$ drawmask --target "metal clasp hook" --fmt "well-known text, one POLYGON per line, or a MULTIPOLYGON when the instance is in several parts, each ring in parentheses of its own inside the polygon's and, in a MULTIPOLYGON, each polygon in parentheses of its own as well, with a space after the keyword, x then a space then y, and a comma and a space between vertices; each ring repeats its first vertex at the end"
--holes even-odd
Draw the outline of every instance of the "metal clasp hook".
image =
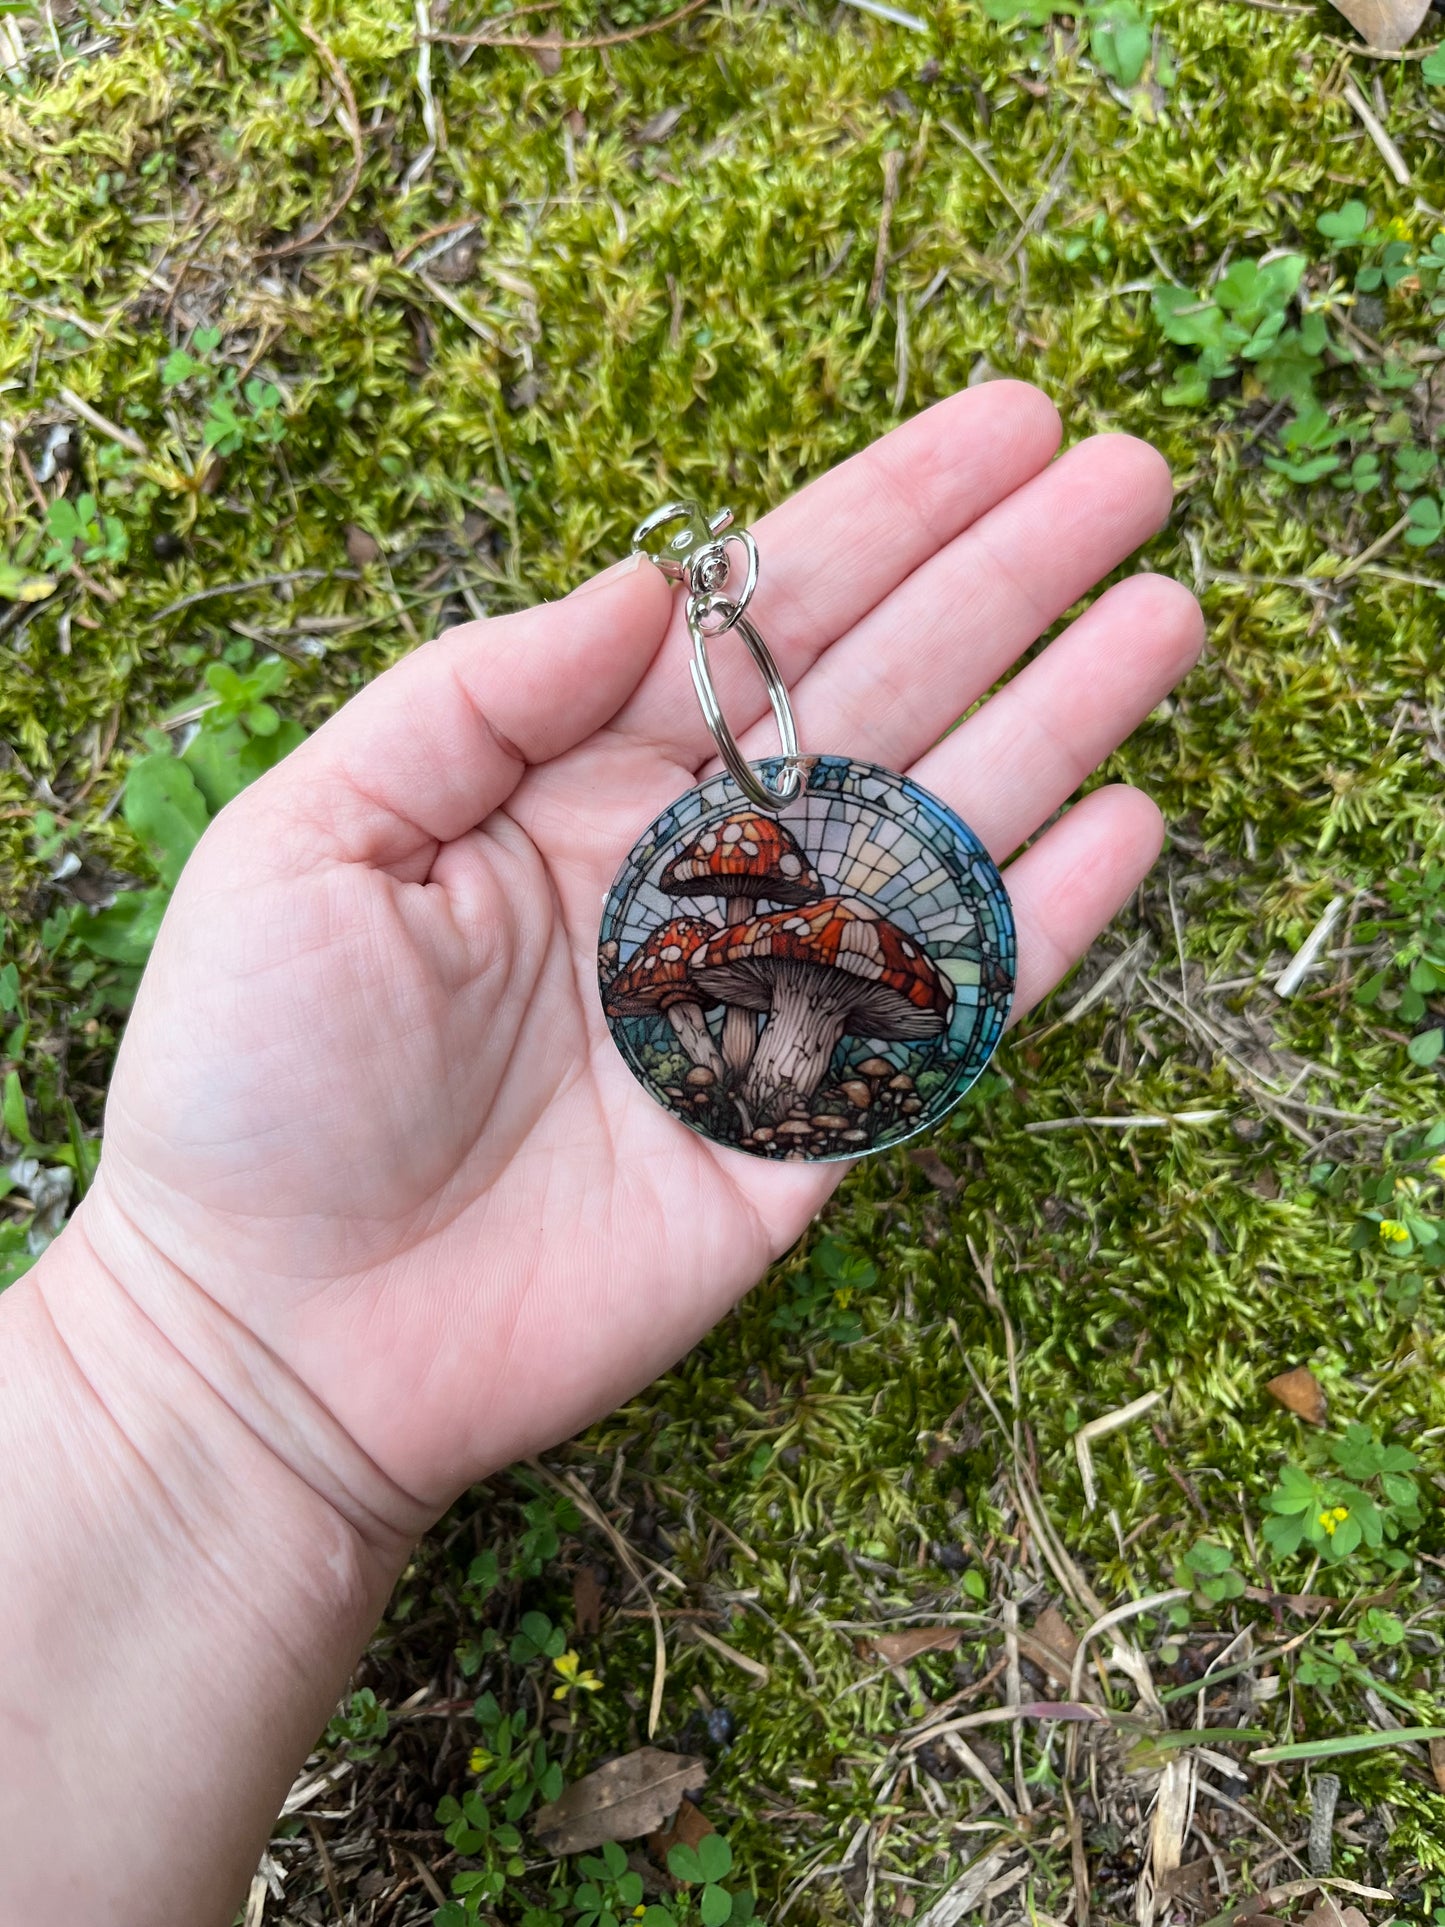
POLYGON ((745 797, 759 809, 778 813, 797 795, 804 784, 803 760, 799 754, 793 715, 786 685, 760 633, 744 613, 758 585, 759 557, 755 541, 747 529, 731 529, 732 515, 726 508, 709 518, 695 501, 663 504, 644 519, 633 533, 632 548, 649 556, 667 577, 686 588, 685 616, 693 646, 692 676, 702 711, 723 762, 745 797), (706 641, 733 629, 737 631, 761 673, 780 736, 783 765, 777 787, 768 784, 744 759, 724 716, 713 684, 706 641), (730 564, 728 545, 737 542, 746 556, 746 576, 740 589, 731 596, 726 593, 730 564))

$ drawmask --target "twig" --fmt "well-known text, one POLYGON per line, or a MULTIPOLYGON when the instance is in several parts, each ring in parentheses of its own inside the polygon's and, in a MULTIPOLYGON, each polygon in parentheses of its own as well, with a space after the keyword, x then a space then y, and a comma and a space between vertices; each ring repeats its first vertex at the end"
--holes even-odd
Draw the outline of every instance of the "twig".
POLYGON ((1348 580, 1391 546, 1410 525, 1410 516, 1406 514, 1400 517, 1396 523, 1364 550, 1348 560, 1342 569, 1333 578, 1336 583, 1348 580))
POLYGON ((1352 75, 1347 74, 1342 85, 1342 95, 1359 119, 1367 134, 1379 152, 1397 183, 1406 187, 1412 186, 1412 176, 1409 168, 1395 143, 1364 97, 1352 75))
POLYGON ((623 1564, 642 1594, 649 1611, 654 1633, 654 1670, 647 1733, 650 1740, 657 1730, 667 1671, 666 1641, 661 1615, 630 1546, 594 1500, 581 1480, 570 1472, 559 1478, 534 1458, 528 1462, 529 1469, 555 1489, 564 1493, 609 1539, 623 1564))
POLYGON ((284 585, 298 581, 331 579, 349 581, 359 580, 358 572, 350 570, 333 571, 316 568, 306 568, 217 585, 191 593, 168 604, 146 620, 153 625, 172 615, 206 600, 225 595, 244 593, 257 589, 284 585))
POLYGON ((897 199, 904 156, 901 149, 888 149, 883 156, 883 192, 873 269, 868 298, 870 311, 877 308, 883 295, 893 214, 897 199))
POLYGON ((336 1919, 341 1927, 345 1927, 346 1913, 342 1902, 329 1852, 319 1826, 314 1817, 308 1814, 305 1818, 307 1827, 311 1835, 321 1867, 324 1881, 333 1907, 336 1919))
POLYGON ((393 257, 395 265, 400 266, 413 254, 430 242, 451 234, 456 234, 478 226, 478 216, 468 215, 428 229, 408 243, 402 250, 393 257))
POLYGON ((1000 260, 999 267, 1006 266, 1027 240, 1042 224, 1059 196, 1074 152, 1074 144, 1070 142, 1043 192, 1000 260))
POLYGON ((909 323, 906 293, 900 288, 897 298, 896 367, 897 372, 893 402, 895 414, 901 414, 907 398, 910 358, 909 323))
POLYGON ((1348 895, 1340 894, 1332 898, 1321 916, 1291 961, 1278 976, 1274 986, 1276 995, 1282 999, 1291 998, 1318 961, 1340 915, 1349 900, 1348 895))
POLYGON ((414 1851, 408 1850, 408 1856, 411 1860, 421 1881, 433 1899, 443 1908, 448 1904, 446 1897, 431 1871, 414 1851))
POLYGON ((332 77, 347 111, 346 129, 352 145, 352 162, 341 192, 324 215, 308 229, 279 246, 261 251, 259 258, 272 260, 287 257, 314 243, 334 222, 350 202, 359 184, 364 164, 364 151, 359 113, 354 91, 345 68, 335 53, 307 22, 292 14, 292 23, 315 48, 332 77))
POLYGON ((434 299, 463 322, 468 329, 490 345, 495 346, 497 341, 495 333, 476 317, 449 291, 424 272, 414 271, 414 277, 434 299))
MULTIPOLYGON (((608 34, 571 39, 527 36, 504 36, 483 32, 472 34, 433 32, 428 36, 433 42, 466 47, 484 47, 491 46, 532 50, 579 50, 603 48, 628 43, 667 29, 700 11, 709 0, 686 0, 686 4, 660 19, 608 34)), ((530 13, 541 9, 524 9, 530 13)))
POLYGON ((1119 1408, 1104 1414, 1079 1427, 1074 1436, 1074 1447, 1085 1494, 1086 1511, 1092 1511, 1097 1503, 1097 1491, 1093 1470, 1092 1443, 1128 1426, 1154 1408, 1166 1396, 1162 1390, 1156 1389, 1119 1408))
POLYGON ((1176 1124, 1195 1126, 1216 1121, 1228 1115, 1223 1108, 1167 1114, 1142 1113, 1119 1116, 1079 1116, 1030 1122, 1023 1127, 1027 1133, 1036 1134, 1074 1127, 1086 1127, 1121 1129, 1139 1127, 1161 1128, 1176 1124))
POLYGON ((919 33, 926 33, 929 25, 918 17, 885 3, 885 0, 845 0, 845 4, 876 17, 919 33))
POLYGON ((948 119, 940 118, 938 125, 971 156, 995 187, 1020 222, 1027 217, 984 153, 948 119))
POLYGON ((62 386, 58 391, 60 398, 78 415, 98 431, 131 453, 145 459, 149 452, 145 443, 135 434, 110 420, 70 389, 62 386))
MULTIPOLYGON (((1081 1687, 1087 1648, 1092 1639, 1132 1618, 1156 1611, 1190 1596, 1188 1588, 1173 1588, 1166 1591, 1146 1596, 1142 1599, 1124 1602, 1095 1620, 1082 1634, 1072 1664, 1069 1689, 1071 1698, 1077 1700, 1081 1687)), ((1149 1697, 1157 1698, 1151 1686, 1149 1697)))

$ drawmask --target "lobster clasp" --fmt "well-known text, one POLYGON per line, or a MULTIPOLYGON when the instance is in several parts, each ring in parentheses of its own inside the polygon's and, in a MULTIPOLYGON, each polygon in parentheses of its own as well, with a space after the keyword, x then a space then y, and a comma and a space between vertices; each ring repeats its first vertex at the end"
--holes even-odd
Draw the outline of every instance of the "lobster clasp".
POLYGON ((722 509, 709 519, 699 504, 693 501, 678 501, 657 507, 637 526, 632 537, 632 549, 646 554, 672 582, 685 583, 692 592, 708 593, 720 588, 727 575, 727 562, 721 538, 734 520, 730 510, 722 509))

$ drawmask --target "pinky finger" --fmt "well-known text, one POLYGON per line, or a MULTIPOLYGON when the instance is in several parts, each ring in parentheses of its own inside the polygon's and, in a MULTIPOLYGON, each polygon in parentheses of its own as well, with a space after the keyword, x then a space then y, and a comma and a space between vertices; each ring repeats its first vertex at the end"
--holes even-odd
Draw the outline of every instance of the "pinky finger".
POLYGON ((1018 929, 1019 974, 1011 1024, 1047 995, 1082 957, 1154 865, 1162 845, 1164 826, 1157 806, 1141 791, 1113 784, 1086 796, 1009 867, 1005 877, 1018 929))

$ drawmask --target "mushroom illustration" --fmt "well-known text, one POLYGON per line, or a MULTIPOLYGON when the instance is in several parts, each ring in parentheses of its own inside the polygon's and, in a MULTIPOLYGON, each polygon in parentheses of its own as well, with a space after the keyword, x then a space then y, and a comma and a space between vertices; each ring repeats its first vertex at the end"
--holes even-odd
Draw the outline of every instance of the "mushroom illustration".
MULTIPOLYGON (((711 825, 671 862, 658 880, 661 889, 676 897, 721 899, 727 927, 737 927, 754 919, 759 899, 791 906, 813 901, 823 896, 823 885, 791 833, 773 817, 743 809, 711 825)), ((756 1007, 727 1006, 724 1021, 721 1055, 731 1071, 745 1071, 757 1042, 756 1007)))
POLYGON ((690 974, 690 961, 715 930, 701 919, 681 917, 657 927, 610 985, 604 1008, 609 1019, 663 1013, 693 1066, 705 1068, 719 1081, 725 1074, 723 1062, 705 1022, 703 1010, 717 1002, 716 996, 702 990, 690 974))
POLYGON ((691 975, 701 990, 728 1005, 771 1013, 742 1085, 741 1101, 755 1119, 771 1123, 796 1106, 806 1107, 825 1077, 835 1047, 843 1033, 892 1041, 941 1035, 953 1010, 953 989, 920 945, 862 900, 833 896, 790 910, 770 913, 714 934, 692 960, 691 975))

